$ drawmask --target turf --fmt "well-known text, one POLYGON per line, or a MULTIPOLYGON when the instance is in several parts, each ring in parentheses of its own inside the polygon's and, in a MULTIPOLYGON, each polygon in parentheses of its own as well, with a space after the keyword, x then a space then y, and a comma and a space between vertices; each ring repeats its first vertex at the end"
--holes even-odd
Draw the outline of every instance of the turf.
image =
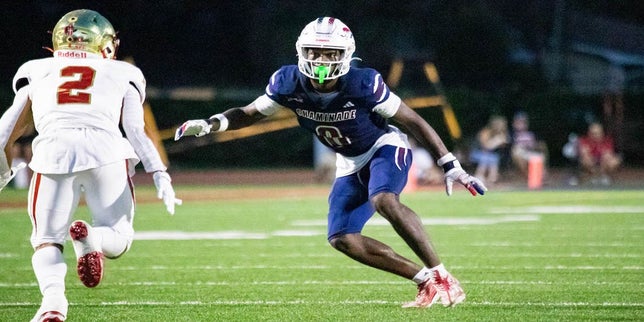
MULTIPOLYGON (((420 214, 447 268, 460 280, 467 294, 467 301, 454 308, 445 308, 438 304, 428 309, 401 309, 401 304, 414 298, 416 290, 412 283, 399 277, 360 265, 334 250, 326 242, 326 195, 316 197, 188 201, 178 208, 175 216, 167 216, 160 202, 138 203, 135 224, 137 237, 131 250, 120 259, 107 262, 104 280, 98 288, 88 289, 82 286, 74 273, 75 259, 69 241, 64 255, 68 264, 67 287, 70 321, 419 321, 588 321, 641 320, 644 315, 644 190, 594 191, 505 191, 474 198, 463 190, 448 198, 441 192, 423 191, 403 195, 402 200, 420 214)), ((26 198, 25 192, 8 189, 0 194, 0 317, 1 321, 28 321, 40 305, 40 295, 31 269, 30 224, 23 207, 6 206, 26 198)), ((405 256, 416 258, 387 224, 376 214, 363 233, 388 243, 405 256)), ((230 189, 178 186, 178 194, 211 189, 230 189)), ((152 187, 139 187, 139 196, 153 195, 152 187)), ((81 206, 76 217, 87 219, 87 210, 81 206)))

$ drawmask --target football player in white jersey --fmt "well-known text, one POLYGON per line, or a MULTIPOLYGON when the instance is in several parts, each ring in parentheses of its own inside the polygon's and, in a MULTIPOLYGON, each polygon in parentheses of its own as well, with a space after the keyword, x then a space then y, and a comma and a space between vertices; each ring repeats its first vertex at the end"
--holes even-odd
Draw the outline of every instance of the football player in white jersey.
POLYGON ((96 287, 102 279, 104 258, 116 258, 128 251, 133 239, 134 189, 131 179, 136 164, 141 160, 146 172, 152 173, 159 197, 164 202, 168 212, 174 214, 175 204, 181 204, 181 200, 176 198, 169 176, 158 152, 149 137, 145 134, 142 104, 145 98, 145 79, 140 70, 131 64, 114 59, 119 42, 113 27, 108 20, 95 11, 82 9, 67 13, 56 24, 52 33, 53 57, 28 61, 19 68, 13 80, 15 96, 12 106, 0 117, 0 146, 5 151, 0 153, 0 189, 4 187, 20 167, 11 168, 11 147, 27 126, 33 124, 37 132, 33 145, 33 157, 29 165, 34 173, 28 194, 28 211, 33 227, 30 241, 35 251, 32 258, 32 265, 43 297, 41 305, 32 321, 65 321, 68 307, 64 282, 67 268, 62 253, 66 235, 70 235, 77 258, 77 274, 86 287, 96 287), (74 213, 78 206, 82 194, 92 217, 92 224, 79 220, 72 222, 74 213), (124 138, 119 126, 126 132, 124 138))

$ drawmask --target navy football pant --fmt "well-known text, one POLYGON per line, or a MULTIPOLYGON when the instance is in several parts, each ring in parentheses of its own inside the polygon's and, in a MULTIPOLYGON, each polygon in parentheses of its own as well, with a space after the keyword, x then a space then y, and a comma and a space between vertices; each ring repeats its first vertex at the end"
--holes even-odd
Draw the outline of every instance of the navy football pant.
POLYGON ((407 182, 409 168, 411 167, 412 157, 411 150, 405 148, 387 145, 379 149, 368 163, 362 169, 355 173, 347 176, 336 178, 329 196, 328 233, 328 239, 341 235, 361 232, 365 224, 376 211, 370 200, 371 197, 382 192, 388 192, 400 194, 407 182))

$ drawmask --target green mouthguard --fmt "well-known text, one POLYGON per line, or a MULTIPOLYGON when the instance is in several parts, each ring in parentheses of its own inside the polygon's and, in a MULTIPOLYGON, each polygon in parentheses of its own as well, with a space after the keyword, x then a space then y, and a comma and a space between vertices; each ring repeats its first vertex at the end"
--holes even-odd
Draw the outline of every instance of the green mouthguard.
POLYGON ((320 66, 316 66, 314 72, 319 78, 319 82, 320 84, 324 83, 325 79, 325 78, 328 74, 329 68, 325 66, 321 65, 320 66))

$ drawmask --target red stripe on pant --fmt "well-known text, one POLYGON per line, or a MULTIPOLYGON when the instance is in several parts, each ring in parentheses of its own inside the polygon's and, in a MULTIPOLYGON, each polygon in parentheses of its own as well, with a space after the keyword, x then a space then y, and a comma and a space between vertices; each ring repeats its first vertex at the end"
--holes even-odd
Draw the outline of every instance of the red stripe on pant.
POLYGON ((37 230, 36 211, 36 206, 38 198, 39 188, 41 180, 42 174, 40 173, 36 173, 36 177, 34 182, 32 204, 31 206, 32 210, 32 217, 34 225, 34 229, 37 230))

